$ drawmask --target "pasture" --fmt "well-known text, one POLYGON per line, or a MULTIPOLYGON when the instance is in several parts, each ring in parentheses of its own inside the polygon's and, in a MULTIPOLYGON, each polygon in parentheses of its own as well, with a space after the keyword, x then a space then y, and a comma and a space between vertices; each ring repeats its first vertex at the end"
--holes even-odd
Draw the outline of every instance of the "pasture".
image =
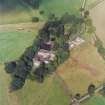
POLYGON ((67 83, 67 86, 71 94, 72 93, 74 96, 76 93, 80 93, 82 95, 86 93, 89 85, 93 83, 94 84, 97 86, 105 79, 105 63, 103 59, 101 58, 96 49, 94 46, 88 43, 86 43, 82 45, 78 48, 74 49, 71 53, 71 58, 63 64, 58 68, 58 73, 65 82, 66 85, 67 83))
POLYGON ((1 74, 0 79, 0 105, 42 105, 43 102, 43 105, 68 105, 69 103, 69 97, 65 95, 65 94, 62 87, 61 86, 57 80, 52 76, 47 77, 44 83, 42 84, 38 83, 35 81, 29 80, 29 78, 26 82, 25 86, 21 90, 11 93, 9 93, 8 89, 10 82, 11 78, 10 77, 5 71, 3 65, 0 65, 0 76, 1 74))
POLYGON ((36 35, 38 34, 38 30, 42 27, 44 23, 40 22, 35 24, 30 23, 22 24, 15 24, 9 25, 11 24, 7 25, 0 25, 0 63, 1 63, 12 60, 18 59, 24 52, 26 48, 32 45, 33 41, 34 40, 36 35), (19 30, 20 27, 23 30, 19 30))

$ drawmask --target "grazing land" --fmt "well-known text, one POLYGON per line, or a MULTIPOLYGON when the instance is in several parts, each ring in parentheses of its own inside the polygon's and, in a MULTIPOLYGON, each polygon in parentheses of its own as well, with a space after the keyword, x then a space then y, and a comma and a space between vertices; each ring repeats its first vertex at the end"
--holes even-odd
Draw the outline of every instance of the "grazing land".
POLYGON ((65 94, 62 87, 61 86, 57 80, 52 76, 47 77, 44 83, 42 84, 40 84, 36 82, 31 80, 27 80, 25 85, 24 88, 16 92, 10 93, 9 92, 8 87, 10 83, 11 77, 8 75, 6 73, 3 66, 1 64, 0 67, 0 76, 1 74, 0 79, 0 101, 1 105, 12 105, 10 104, 15 105, 42 105, 43 102, 43 105, 68 105, 69 103, 69 97, 65 95, 65 94))
POLYGON ((23 23, 19 24, 14 24, 0 25, 0 63, 6 62, 7 61, 14 60, 18 58, 22 55, 26 48, 30 46, 35 38, 36 34, 37 36, 38 31, 43 25, 42 21, 40 24, 40 22, 35 24, 30 23, 22 24, 23 23))
POLYGON ((87 91, 88 86, 92 83, 96 85, 96 86, 100 84, 104 80, 105 76, 105 63, 104 61, 98 53, 96 48, 93 45, 85 43, 85 44, 76 49, 74 49, 71 53, 71 58, 58 68, 58 73, 62 78, 64 80, 68 87, 70 92, 74 95, 77 93, 80 93, 82 95, 86 93, 87 91))

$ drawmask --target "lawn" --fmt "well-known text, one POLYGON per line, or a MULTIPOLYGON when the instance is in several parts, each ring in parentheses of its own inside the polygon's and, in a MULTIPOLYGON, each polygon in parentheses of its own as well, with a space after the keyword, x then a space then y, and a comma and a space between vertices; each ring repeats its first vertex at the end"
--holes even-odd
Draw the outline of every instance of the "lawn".
POLYGON ((92 83, 96 85, 96 86, 100 84, 105 78, 105 63, 98 53, 96 49, 93 45, 85 43, 86 44, 82 45, 78 48, 74 49, 71 53, 71 58, 58 68, 58 71, 59 75, 60 75, 67 85, 70 91, 70 94, 71 92, 74 96, 77 93, 81 93, 82 95, 86 93, 87 91, 88 86, 92 83))
POLYGON ((87 100, 80 105, 105 105, 105 97, 103 97, 103 96, 98 94, 98 95, 93 96, 93 97, 88 100, 87 100))
POLYGON ((79 10, 81 5, 81 1, 80 3, 81 0, 43 0, 43 1, 40 7, 40 10, 42 10, 46 13, 44 14, 48 16, 50 13, 54 13, 56 16, 60 16, 66 12, 70 13, 71 14, 77 15, 78 17, 79 13, 79 10))
POLYGON ((53 76, 53 75, 46 78, 45 82, 42 84, 35 82, 37 81, 27 80, 25 86, 21 90, 11 93, 8 92, 8 88, 10 83, 10 79, 11 80, 9 75, 7 75, 5 71, 3 66, 1 64, 0 66, 0 76, 1 74, 0 79, 0 105, 68 105, 69 103, 69 97, 65 95, 64 91, 60 84, 59 83, 53 76))

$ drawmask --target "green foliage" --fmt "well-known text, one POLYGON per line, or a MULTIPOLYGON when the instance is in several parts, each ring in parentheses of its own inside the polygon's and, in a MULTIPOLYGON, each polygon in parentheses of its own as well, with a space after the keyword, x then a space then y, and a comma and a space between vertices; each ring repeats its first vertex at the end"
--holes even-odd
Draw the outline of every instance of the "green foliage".
POLYGON ((37 17, 32 17, 32 22, 39 22, 39 18, 37 17))
POLYGON ((22 88, 25 82, 25 80, 17 77, 15 77, 12 82, 11 85, 10 90, 11 92, 16 90, 22 88))
POLYGON ((12 61, 13 62, 5 63, 5 69, 7 73, 13 73, 15 70, 16 66, 16 62, 12 61))
POLYGON ((103 43, 101 42, 99 38, 97 38, 97 41, 96 39, 95 44, 99 53, 103 58, 104 60, 105 58, 105 48, 103 47, 103 43))
POLYGON ((65 51, 62 49, 58 49, 56 56, 57 56, 57 61, 55 61, 59 64, 61 64, 70 57, 70 52, 69 51, 65 51))
POLYGON ((96 88, 94 84, 90 84, 88 88, 88 93, 89 95, 93 95, 95 91, 95 87, 96 88))

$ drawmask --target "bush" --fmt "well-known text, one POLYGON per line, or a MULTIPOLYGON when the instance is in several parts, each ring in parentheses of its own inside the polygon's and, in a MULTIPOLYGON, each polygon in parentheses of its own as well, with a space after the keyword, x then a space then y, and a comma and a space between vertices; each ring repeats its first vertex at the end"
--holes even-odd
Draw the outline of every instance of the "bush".
POLYGON ((77 93, 75 96, 76 99, 79 100, 80 100, 81 96, 80 93, 77 93))
POLYGON ((32 17, 32 22, 39 22, 39 18, 37 17, 32 17))
POLYGON ((7 73, 13 73, 15 71, 16 67, 16 62, 12 61, 13 62, 5 63, 5 69, 7 73))
POLYGON ((90 96, 94 94, 96 88, 94 84, 90 84, 92 85, 89 85, 88 89, 88 93, 90 96))
POLYGON ((41 9, 40 14, 43 15, 44 13, 43 9, 42 11, 41 9))
POLYGON ((15 77, 12 82, 11 84, 10 91, 14 91, 19 89, 22 88, 25 82, 25 80, 17 77, 15 77))

